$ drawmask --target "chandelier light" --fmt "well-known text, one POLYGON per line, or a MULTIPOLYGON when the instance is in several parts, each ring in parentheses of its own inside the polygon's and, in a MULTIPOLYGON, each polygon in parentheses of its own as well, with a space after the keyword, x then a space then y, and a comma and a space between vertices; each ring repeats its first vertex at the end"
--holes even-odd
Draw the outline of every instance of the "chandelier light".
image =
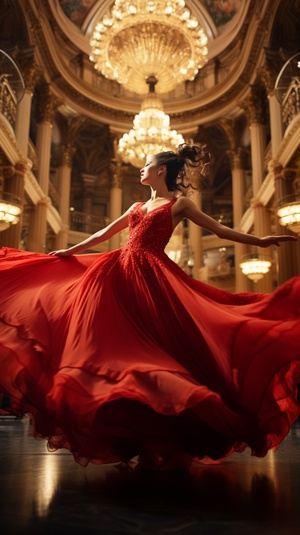
POLYGON ((247 255, 243 257, 241 262, 240 267, 242 271, 248 278, 256 283, 263 278, 264 275, 269 272, 271 265, 271 261, 266 257, 262 255, 258 254, 250 254, 252 255, 247 255))
POLYGON ((299 235, 300 235, 300 194, 292 194, 285 197, 280 200, 277 206, 277 217, 278 215, 280 225, 285 226, 290 230, 299 235))
POLYGON ((149 93, 142 103, 140 113, 134 117, 133 128, 127 133, 125 133, 119 141, 118 150, 124 162, 129 163, 138 168, 144 167, 146 156, 156 154, 163 151, 174 150, 180 143, 184 143, 184 138, 174 130, 170 130, 170 117, 164 113, 162 101, 157 96, 155 92, 155 86, 157 82, 156 77, 149 77, 146 82, 149 86, 149 93))
POLYGON ((199 70, 207 62, 207 36, 198 21, 186 6, 184 0, 115 0, 110 12, 97 22, 90 41, 91 51, 90 60, 95 63, 95 67, 104 77, 117 81, 129 90, 141 94, 145 93, 145 80, 152 75, 156 77, 159 82, 156 93, 162 93, 170 91, 183 81, 194 79, 199 70))
POLYGON ((20 201, 18 197, 9 193, 4 192, 0 192, 0 231, 4 231, 12 225, 19 223, 19 218, 22 212, 22 206, 20 205, 20 201))

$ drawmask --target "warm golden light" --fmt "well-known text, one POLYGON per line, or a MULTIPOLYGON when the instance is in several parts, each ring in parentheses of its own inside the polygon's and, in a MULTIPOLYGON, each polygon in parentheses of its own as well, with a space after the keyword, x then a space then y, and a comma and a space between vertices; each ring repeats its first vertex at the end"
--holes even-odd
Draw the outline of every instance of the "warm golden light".
POLYGON ((22 211, 22 207, 19 203, 19 199, 13 195, 4 192, 0 192, 0 231, 4 231, 12 225, 17 224, 19 220, 19 217, 22 211))
POLYGON ((156 154, 163 151, 174 150, 180 143, 184 143, 184 138, 174 130, 170 130, 170 117, 164 113, 162 101, 156 95, 154 89, 156 82, 154 76, 147 79, 150 89, 148 96, 143 100, 140 113, 134 117, 133 127, 127 134, 126 132, 119 141, 118 149, 122 159, 127 163, 131 163, 135 167, 139 168, 143 167, 147 156, 156 154))
POLYGON ((277 217, 278 215, 280 225, 285 226, 295 233, 300 235, 300 195, 293 194, 283 198, 278 204, 277 211, 277 217))
POLYGON ((257 282, 262 279, 265 274, 268 273, 271 266, 271 261, 267 258, 260 255, 247 255, 242 258, 242 262, 240 263, 240 267, 242 271, 248 278, 256 283, 257 282))
POLYGON ((145 80, 150 76, 154 76, 159 80, 157 92, 162 93, 170 91, 185 80, 193 80, 200 69, 207 60, 207 37, 199 23, 186 6, 184 0, 153 1, 149 0, 116 0, 110 12, 97 22, 90 43, 92 51, 90 58, 95 64, 95 68, 108 79, 116 80, 126 88, 140 94, 145 93, 145 80))

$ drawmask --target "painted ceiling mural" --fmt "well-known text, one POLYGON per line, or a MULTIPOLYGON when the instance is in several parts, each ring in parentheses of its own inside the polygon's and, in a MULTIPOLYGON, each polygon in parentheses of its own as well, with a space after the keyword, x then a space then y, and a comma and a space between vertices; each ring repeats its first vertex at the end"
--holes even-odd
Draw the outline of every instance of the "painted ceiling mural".
MULTIPOLYGON (((220 27, 231 21, 237 12, 243 0, 203 0, 203 2, 214 22, 217 27, 220 27)), ((95 0, 60 0, 60 4, 67 17, 75 24, 80 27, 82 24, 89 10, 96 2, 95 0)))

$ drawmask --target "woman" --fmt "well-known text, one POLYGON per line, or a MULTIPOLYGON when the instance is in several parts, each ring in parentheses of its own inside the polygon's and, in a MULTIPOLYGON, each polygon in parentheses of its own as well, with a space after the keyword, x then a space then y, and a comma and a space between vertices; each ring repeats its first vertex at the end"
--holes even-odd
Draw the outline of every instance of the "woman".
POLYGON ((163 152, 149 158, 141 171, 141 183, 150 187, 152 197, 145 203, 135 203, 117 220, 77 245, 45 255, 4 249, 0 270, 4 291, 0 337, 1 388, 11 396, 11 411, 21 414, 27 411, 32 414, 35 436, 47 437, 50 448, 67 447, 80 464, 128 461, 139 455, 140 464, 157 470, 201 460, 212 462, 249 447, 254 455, 263 456, 269 449, 278 447, 299 414, 296 385, 299 380, 300 360, 300 277, 292 279, 271 294, 244 293, 234 294, 216 289, 189 277, 165 254, 164 249, 174 229, 182 219, 186 218, 222 238, 263 247, 278 245, 283 241, 297 239, 290 236, 256 237, 224 227, 197 209, 192 201, 181 193, 187 189, 186 176, 189 166, 203 169, 207 156, 203 147, 184 144, 175 152, 163 152), (72 256, 106 239, 130 225, 129 241, 125 247, 108 253, 72 256))

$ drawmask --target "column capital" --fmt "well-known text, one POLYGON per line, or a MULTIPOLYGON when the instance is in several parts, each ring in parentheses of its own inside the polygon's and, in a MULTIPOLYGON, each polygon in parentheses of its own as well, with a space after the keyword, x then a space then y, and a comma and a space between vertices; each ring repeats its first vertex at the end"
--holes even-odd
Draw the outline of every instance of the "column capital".
POLYGON ((30 170, 32 166, 32 162, 28 159, 23 159, 25 160, 19 160, 15 165, 15 173, 17 174, 24 175, 26 174, 28 170, 30 170))
POLYGON ((265 125, 267 121, 266 112, 265 92, 264 88, 260 85, 256 84, 250 86, 250 92, 248 96, 241 102, 239 104, 244 111, 247 117, 250 126, 254 124, 260 124, 265 125))
POLYGON ((257 70, 260 79, 266 89, 269 97, 274 93, 276 80, 281 68, 283 64, 281 59, 278 55, 278 53, 270 49, 264 48, 265 56, 265 62, 263 66, 257 70))
POLYGON ((0 181, 9 179, 13 177, 15 173, 15 169, 13 165, 0 165, 0 181))
POLYGON ((24 80, 25 85, 25 89, 33 93, 34 89, 36 85, 40 79, 42 74, 42 69, 36 62, 31 50, 28 54, 28 51, 20 53, 18 57, 18 65, 24 80))
POLYGON ((38 111, 39 113, 38 122, 49 122, 52 126, 53 122, 54 116, 61 101, 51 92, 50 84, 44 84, 39 87, 38 102, 38 111))
POLYGON ((15 165, 10 164, 8 165, 1 165, 1 158, 0 161, 0 175, 4 180, 12 178, 14 176, 24 176, 29 168, 30 168, 29 162, 25 161, 27 160, 17 162, 15 165))
POLYGON ((51 206, 52 205, 51 198, 48 196, 43 196, 45 197, 41 197, 35 206, 38 207, 47 207, 47 208, 51 206))
POLYGON ((242 147, 238 147, 235 149, 230 149, 226 151, 227 154, 229 159, 231 170, 240 169, 244 170, 248 168, 249 151, 248 151, 242 147))
POLYGON ((111 187, 113 188, 115 187, 120 189, 122 188, 123 180, 123 175, 125 168, 126 167, 122 165, 122 162, 117 159, 113 159, 111 162, 109 167, 111 175, 111 187))
POLYGON ((252 209, 254 209, 263 208, 264 206, 264 205, 261 200, 257 197, 253 197, 251 200, 250 204, 251 204, 252 209))
POLYGON ((269 163, 269 169, 274 175, 274 180, 295 181, 297 177, 297 169, 293 168, 283 167, 281 163, 273 160, 272 159, 269 163))
POLYGON ((72 145, 66 144, 68 145, 62 145, 61 150, 61 152, 60 165, 63 166, 71 168, 72 166, 72 160, 73 156, 76 151, 76 148, 71 146, 72 145))

